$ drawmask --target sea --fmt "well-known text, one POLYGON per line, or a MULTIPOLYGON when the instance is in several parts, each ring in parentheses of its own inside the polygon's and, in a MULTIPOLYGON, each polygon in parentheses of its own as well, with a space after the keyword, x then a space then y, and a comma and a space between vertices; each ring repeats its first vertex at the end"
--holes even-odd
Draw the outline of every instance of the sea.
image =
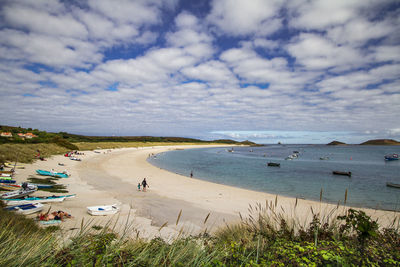
POLYGON ((400 155, 400 146, 365 146, 355 145, 339 146, 317 145, 266 145, 259 147, 216 147, 175 150, 164 152, 148 158, 150 163, 160 168, 176 173, 190 177, 191 172, 194 178, 226 185, 290 197, 320 201, 321 195, 323 202, 358 207, 400 211, 400 189, 385 186, 387 182, 400 184, 400 161, 384 161, 384 155, 396 153, 400 155), (351 172, 351 177, 338 175, 334 175, 332 171, 351 172), (271 167, 266 165, 270 162, 280 163, 280 167, 271 167), (299 156, 291 160, 285 159, 294 153, 299 156))

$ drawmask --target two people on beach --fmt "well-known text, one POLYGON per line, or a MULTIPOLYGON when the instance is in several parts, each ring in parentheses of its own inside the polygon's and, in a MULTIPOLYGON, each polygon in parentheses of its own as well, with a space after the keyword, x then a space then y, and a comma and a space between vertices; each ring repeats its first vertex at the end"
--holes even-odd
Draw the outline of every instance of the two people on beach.
POLYGON ((63 221, 65 217, 66 218, 72 218, 72 216, 66 212, 59 210, 61 211, 55 211, 51 213, 39 213, 38 217, 40 221, 58 220, 59 220, 63 221))
POLYGON ((146 187, 150 187, 149 186, 147 182, 145 177, 141 183, 138 183, 138 191, 140 191, 141 189, 142 186, 142 190, 144 192, 146 192, 146 187))

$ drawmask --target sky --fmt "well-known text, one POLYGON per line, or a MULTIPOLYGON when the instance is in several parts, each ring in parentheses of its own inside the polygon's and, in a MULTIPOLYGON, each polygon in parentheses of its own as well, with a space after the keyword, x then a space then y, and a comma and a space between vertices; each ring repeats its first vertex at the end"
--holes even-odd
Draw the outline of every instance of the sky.
POLYGON ((69 0, 0 0, 0 124, 34 128, 55 132, 63 131, 76 134, 130 136, 142 135, 191 137, 206 140, 228 138, 238 140, 249 140, 261 143, 325 143, 335 140, 351 143, 360 143, 370 139, 383 138, 400 139, 400 1, 342 0, 295 0, 291 1, 257 0, 164 0, 69 0))

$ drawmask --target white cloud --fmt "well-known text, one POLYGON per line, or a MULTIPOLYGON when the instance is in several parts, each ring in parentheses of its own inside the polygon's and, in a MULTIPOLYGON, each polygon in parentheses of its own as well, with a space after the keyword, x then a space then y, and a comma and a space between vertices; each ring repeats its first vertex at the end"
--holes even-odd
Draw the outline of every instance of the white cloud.
POLYGON ((354 68, 363 63, 365 63, 365 58, 359 51, 348 46, 339 46, 328 39, 316 34, 303 33, 296 37, 287 45, 287 49, 293 57, 295 57, 297 62, 310 70, 316 70, 330 68, 336 68, 341 70, 354 68))
POLYGON ((20 27, 25 30, 33 31, 39 33, 52 35, 72 37, 85 39, 88 33, 84 25, 75 20, 70 14, 62 15, 60 14, 52 15, 45 11, 33 9, 17 5, 7 6, 2 10, 5 20, 13 26, 20 27))
POLYGON ((350 20, 358 15, 357 13, 358 9, 364 6, 370 6, 373 1, 367 0, 338 0, 334 1, 326 0, 298 0, 287 3, 293 16, 290 21, 290 25, 295 28, 314 29, 320 29, 318 30, 326 29, 332 26, 345 24, 350 20))
POLYGON ((220 30, 229 35, 238 36, 252 34, 257 34, 264 36, 272 33, 279 29, 281 25, 281 20, 278 18, 281 1, 272 1, 254 0, 250 1, 232 0, 216 0, 212 2, 212 9, 207 19, 211 23, 216 25, 220 30))

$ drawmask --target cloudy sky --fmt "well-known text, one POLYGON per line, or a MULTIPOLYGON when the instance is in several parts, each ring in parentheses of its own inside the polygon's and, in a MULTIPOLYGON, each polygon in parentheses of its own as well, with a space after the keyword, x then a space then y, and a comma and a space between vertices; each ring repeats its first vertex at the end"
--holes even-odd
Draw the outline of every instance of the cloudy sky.
POLYGON ((207 139, 228 138, 239 140, 249 139, 260 143, 323 143, 335 140, 356 143, 375 138, 400 138, 400 1, 340 0, 311 1, 305 0, 284 1, 262 0, 165 0, 85 0, 68 1, 46 0, 0 0, 0 124, 92 135, 134 135, 179 136, 207 139))

